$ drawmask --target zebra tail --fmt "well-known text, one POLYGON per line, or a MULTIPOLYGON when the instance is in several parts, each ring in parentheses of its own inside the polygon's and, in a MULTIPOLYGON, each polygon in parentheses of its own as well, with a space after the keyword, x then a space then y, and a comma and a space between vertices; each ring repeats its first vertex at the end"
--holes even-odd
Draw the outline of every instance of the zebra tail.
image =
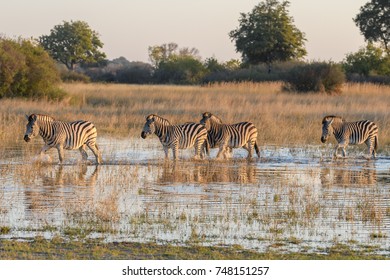
POLYGON ((257 144, 257 142, 255 142, 254 147, 257 155, 260 159, 260 152, 259 148, 257 144))

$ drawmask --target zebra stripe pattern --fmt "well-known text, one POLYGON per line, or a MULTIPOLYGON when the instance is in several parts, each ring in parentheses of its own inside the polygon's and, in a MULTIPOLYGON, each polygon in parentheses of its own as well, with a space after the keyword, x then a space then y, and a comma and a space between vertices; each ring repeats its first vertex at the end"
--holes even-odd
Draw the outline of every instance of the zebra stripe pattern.
POLYGON ((208 138, 211 148, 219 148, 219 151, 217 155, 217 158, 223 157, 227 159, 229 152, 230 154, 233 148, 245 148, 248 152, 248 159, 252 158, 252 149, 255 148, 256 153, 259 158, 260 156, 260 152, 257 143, 257 136, 258 134, 257 129, 253 123, 249 122, 243 122, 232 124, 224 124, 221 119, 209 112, 202 113, 202 118, 199 122, 205 126, 208 132, 208 138))
POLYGON ((63 149, 73 150, 78 148, 82 156, 83 160, 87 160, 88 156, 86 152, 86 145, 93 152, 96 158, 96 163, 99 164, 102 162, 101 154, 96 143, 97 131, 94 125, 90 122, 86 121, 64 122, 54 120, 51 116, 36 114, 32 114, 29 116, 25 115, 28 121, 24 138, 27 143, 33 138, 39 134, 44 140, 45 144, 41 151, 41 155, 51 148, 55 147, 58 150, 59 160, 61 164, 63 161, 63 149))
POLYGON ((368 120, 365 120, 353 122, 347 122, 342 118, 338 116, 325 116, 322 121, 322 133, 321 142, 325 143, 329 137, 333 134, 338 142, 334 151, 334 157, 338 157, 337 153, 339 148, 342 148, 343 158, 346 154, 345 148, 350 144, 352 145, 365 143, 368 148, 368 156, 371 157, 371 156, 376 157, 376 152, 378 148, 378 128, 376 124, 368 120))
POLYGON ((146 117, 146 122, 142 131, 141 136, 144 139, 153 133, 157 135, 163 147, 165 154, 165 158, 168 158, 168 150, 172 149, 174 159, 177 159, 178 149, 187 149, 195 146, 195 158, 204 158, 204 149, 208 155, 209 153, 209 147, 207 139, 207 131, 203 125, 195 123, 188 123, 177 125, 173 125, 167 120, 155 114, 151 114, 146 117))

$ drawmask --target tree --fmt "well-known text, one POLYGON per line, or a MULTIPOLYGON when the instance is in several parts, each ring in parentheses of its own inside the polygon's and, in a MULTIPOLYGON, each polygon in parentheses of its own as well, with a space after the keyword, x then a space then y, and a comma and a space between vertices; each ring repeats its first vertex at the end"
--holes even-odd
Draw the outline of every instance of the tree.
POLYGON ((239 22, 239 27, 229 33, 231 40, 235 41, 236 51, 242 53, 243 62, 251 64, 265 63, 269 66, 276 61, 285 61, 302 58, 307 53, 304 47, 304 43, 305 39, 304 34, 293 25, 293 20, 288 14, 288 9, 289 3, 287 0, 280 3, 276 0, 266 0, 260 3, 248 14, 242 13, 239 22))
POLYGON ((180 49, 176 43, 171 43, 148 47, 149 58, 155 68, 154 75, 155 82, 162 83, 189 84, 199 83, 205 72, 205 68, 200 60, 199 51, 195 48, 191 48, 185 47, 180 49))
POLYGON ((149 59, 154 67, 157 68, 161 62, 167 61, 171 59, 176 56, 185 57, 187 56, 196 59, 200 59, 199 55, 199 51, 195 48, 190 48, 186 47, 182 48, 179 49, 177 44, 172 42, 171 43, 159 45, 151 46, 149 46, 148 51, 149 55, 149 59))
POLYGON ((375 47, 372 43, 368 43, 368 45, 364 48, 360 48, 356 53, 352 53, 348 54, 343 62, 343 66, 346 72, 350 74, 357 74, 365 76, 374 75, 390 75, 390 57, 385 55, 382 48, 375 47))
POLYGON ((103 47, 103 43, 100 41, 98 33, 92 30, 86 22, 80 21, 68 22, 64 21, 62 25, 57 25, 51 30, 50 35, 44 35, 38 38, 40 43, 49 53, 54 59, 65 65, 70 70, 74 70, 75 65, 79 63, 93 63, 98 62, 106 57, 105 53, 98 49, 103 47))
POLYGON ((39 98, 60 99, 66 94, 57 87, 60 81, 60 77, 54 61, 43 48, 32 41, 23 39, 13 40, 0 37, 0 97, 22 97, 39 98))
POLYGON ((354 19, 355 24, 359 27, 360 31, 368 42, 378 42, 382 44, 388 55, 390 51, 389 49, 390 37, 390 0, 372 0, 363 6, 362 6, 358 15, 354 19))

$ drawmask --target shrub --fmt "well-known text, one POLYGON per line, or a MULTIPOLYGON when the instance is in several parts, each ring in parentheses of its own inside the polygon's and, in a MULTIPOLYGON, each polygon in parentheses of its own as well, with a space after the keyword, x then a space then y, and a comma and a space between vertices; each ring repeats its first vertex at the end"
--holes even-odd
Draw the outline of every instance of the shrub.
POLYGON ((339 65, 333 63, 319 62, 314 62, 312 63, 299 65, 294 67, 289 71, 285 75, 284 80, 285 82, 284 89, 288 91, 303 92, 319 92, 331 94, 332 93, 340 93, 342 85, 345 80, 345 75, 342 69, 339 65))
POLYGON ((204 83, 227 82, 239 82, 243 81, 245 82, 249 81, 254 82, 275 81, 279 81, 283 79, 286 73, 290 71, 294 67, 302 64, 302 62, 296 61, 289 61, 287 62, 277 62, 271 65, 271 72, 269 72, 269 68, 266 64, 250 65, 242 65, 241 64, 242 68, 236 67, 229 67, 228 63, 224 64, 222 70, 218 69, 218 71, 209 71, 204 77, 202 81, 204 83))
POLYGON ((197 59, 193 57, 189 56, 175 56, 170 58, 170 60, 160 62, 158 67, 154 73, 154 78, 157 83, 182 84, 196 84, 200 83, 203 77, 206 70, 202 63, 197 59))
POLYGON ((15 40, 0 38, 0 97, 19 97, 38 98, 59 99, 64 97, 65 93, 57 88, 57 84, 61 81, 54 61, 43 48, 31 41, 21 39, 15 40))
POLYGON ((79 82, 88 83, 91 81, 90 77, 82 73, 74 71, 64 70, 60 72, 61 80, 65 82, 79 82))

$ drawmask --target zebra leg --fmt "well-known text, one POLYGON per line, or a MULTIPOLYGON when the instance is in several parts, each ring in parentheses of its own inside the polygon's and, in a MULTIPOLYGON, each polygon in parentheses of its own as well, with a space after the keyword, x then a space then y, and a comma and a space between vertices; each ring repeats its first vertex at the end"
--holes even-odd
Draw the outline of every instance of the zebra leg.
POLYGON ((220 145, 218 153, 216 157, 218 159, 222 158, 220 157, 223 156, 224 156, 225 152, 225 150, 224 145, 220 145))
POLYGON ((197 139, 194 146, 195 148, 195 153, 194 158, 195 160, 200 159, 204 158, 203 157, 203 143, 200 142, 199 139, 197 139))
POLYGON ((333 158, 334 156, 334 158, 338 158, 338 154, 336 153, 338 153, 339 145, 337 144, 334 150, 333 158))
POLYGON ((225 158, 228 159, 233 157, 233 148, 231 147, 227 147, 225 151, 225 158))
POLYGON ((216 158, 219 159, 220 159, 222 155, 223 156, 225 160, 227 158, 226 153, 227 152, 229 148, 228 143, 228 139, 225 139, 219 146, 219 150, 217 155, 216 158))
POLYGON ((346 147, 344 147, 346 146, 342 147, 342 152, 344 159, 346 156, 346 147))
POLYGON ((368 154, 367 159, 370 159, 372 155, 374 159, 376 158, 376 154, 375 149, 373 144, 373 140, 375 141, 375 139, 368 139, 367 138, 366 142, 365 142, 368 148, 368 154))
POLYGON ((80 146, 79 150, 81 154, 83 161, 86 161, 88 157, 88 156, 85 149, 85 145, 81 145, 83 146, 80 146))
POLYGON ((256 153, 258 157, 259 159, 260 157, 260 151, 258 147, 257 142, 254 142, 254 146, 256 153))
POLYGON ((172 147, 173 159, 176 160, 177 160, 178 150, 178 145, 174 145, 174 147, 172 147))
POLYGON ((42 149, 41 150, 40 155, 43 156, 51 147, 52 146, 44 145, 42 149))
POLYGON ((58 151, 59 160, 60 164, 62 164, 64 156, 64 153, 62 145, 57 145, 56 147, 58 151))
POLYGON ((169 153, 169 148, 167 146, 163 146, 163 148, 165 155, 165 159, 168 159, 169 158, 168 151, 169 153))
POLYGON ((250 142, 248 142, 247 145, 244 146, 244 147, 248 152, 247 159, 251 159, 252 157, 252 143, 250 142))
MULTIPOLYGON (((87 144, 87 145, 89 148, 93 153, 95 155, 96 161, 97 164, 101 164, 102 162, 102 157, 100 152, 96 143, 90 143, 92 144, 87 144)), ((84 151, 86 156, 85 160, 87 159, 87 155, 85 151, 84 149, 84 151)), ((82 148, 84 146, 83 144, 82 148)), ((84 160, 84 155, 83 158, 84 160)), ((79 148, 81 149, 81 147, 79 148)), ((79 151, 81 152, 81 150, 79 151)), ((83 153, 82 154, 83 156, 83 153)))

